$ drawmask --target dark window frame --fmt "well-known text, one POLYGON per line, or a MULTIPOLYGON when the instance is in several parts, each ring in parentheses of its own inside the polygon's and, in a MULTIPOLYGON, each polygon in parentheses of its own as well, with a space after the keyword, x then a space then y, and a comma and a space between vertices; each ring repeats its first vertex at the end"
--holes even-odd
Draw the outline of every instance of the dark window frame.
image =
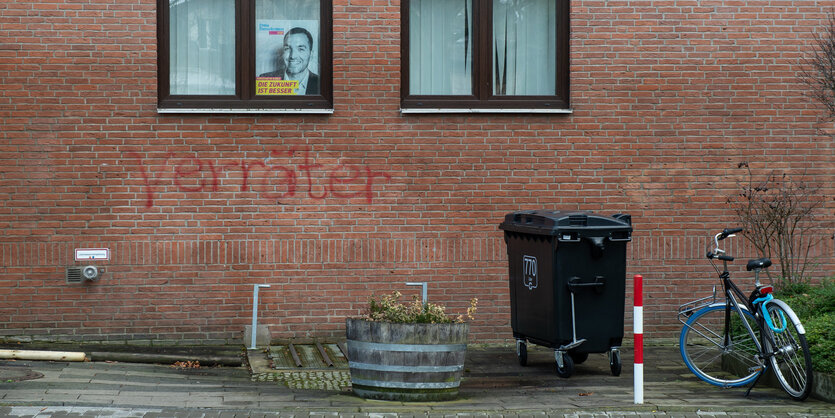
POLYGON ((555 66, 556 90, 555 95, 500 96, 492 94, 493 88, 492 51, 491 44, 493 27, 492 22, 492 0, 473 0, 473 31, 476 35, 473 44, 473 58, 472 95, 409 95, 409 32, 410 0, 402 0, 401 5, 401 110, 437 109, 461 109, 508 110, 541 109, 559 111, 568 110, 570 102, 569 69, 570 19, 569 0, 556 0, 556 46, 557 50, 555 66))
POLYGON ((333 63, 332 54, 333 37, 332 0, 320 0, 320 32, 319 36, 320 90, 319 95, 280 96, 267 98, 255 96, 255 9, 254 0, 235 0, 236 90, 235 95, 170 95, 170 35, 169 4, 168 0, 157 0, 158 88, 158 110, 163 111, 188 111, 203 110, 207 112, 218 111, 266 112, 297 111, 333 111, 333 63))

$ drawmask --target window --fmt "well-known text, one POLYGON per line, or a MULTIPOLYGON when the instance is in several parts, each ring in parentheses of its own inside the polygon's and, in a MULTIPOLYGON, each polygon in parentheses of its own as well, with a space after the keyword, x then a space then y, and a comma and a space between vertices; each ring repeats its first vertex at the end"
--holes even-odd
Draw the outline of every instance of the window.
POLYGON ((402 112, 414 112, 448 110, 455 111, 505 111, 526 112, 545 111, 566 112, 569 106, 569 0, 403 0, 401 12, 402 22, 402 112))
POLYGON ((332 113, 332 9, 330 0, 158 0, 158 42, 159 46, 158 85, 158 107, 160 112, 289 112, 332 113))

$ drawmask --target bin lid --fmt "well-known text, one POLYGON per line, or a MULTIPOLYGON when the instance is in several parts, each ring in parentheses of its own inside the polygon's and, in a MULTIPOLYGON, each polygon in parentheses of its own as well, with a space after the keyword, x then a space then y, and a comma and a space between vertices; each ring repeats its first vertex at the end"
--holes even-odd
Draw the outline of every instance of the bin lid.
POLYGON ((501 230, 540 235, 548 235, 555 236, 567 231, 577 231, 581 236, 614 231, 632 232, 631 216, 626 214, 616 214, 612 216, 605 216, 585 211, 560 211, 530 210, 510 213, 505 216, 505 220, 499 226, 501 230))

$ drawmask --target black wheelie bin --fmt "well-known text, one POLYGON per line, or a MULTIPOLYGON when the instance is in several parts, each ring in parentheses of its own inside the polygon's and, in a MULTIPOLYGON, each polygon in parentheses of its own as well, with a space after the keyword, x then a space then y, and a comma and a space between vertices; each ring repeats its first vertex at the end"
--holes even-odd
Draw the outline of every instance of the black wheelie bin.
POLYGON ((608 353, 612 375, 619 376, 622 367, 619 349, 623 340, 626 269, 626 243, 630 241, 632 232, 631 217, 625 214, 603 216, 588 212, 570 212, 537 210, 509 213, 499 227, 504 232, 509 264, 509 280, 511 304, 511 324, 516 343, 519 363, 524 366, 527 362, 527 342, 554 349, 558 376, 571 377, 575 365, 584 362, 590 353, 608 353))

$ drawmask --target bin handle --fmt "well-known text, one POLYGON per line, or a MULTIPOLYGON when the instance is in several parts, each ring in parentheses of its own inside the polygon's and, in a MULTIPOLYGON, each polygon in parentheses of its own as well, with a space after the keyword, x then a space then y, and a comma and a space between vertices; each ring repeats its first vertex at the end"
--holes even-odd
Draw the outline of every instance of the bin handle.
POLYGON ((602 287, 605 286, 605 278, 602 276, 595 276, 594 281, 592 282, 582 282, 581 278, 575 276, 568 280, 568 284, 569 290, 573 292, 576 288, 589 287, 593 287, 598 293, 602 292, 602 287))
POLYGON ((558 242, 579 242, 581 241, 581 237, 575 232, 574 233, 570 232, 562 232, 557 235, 558 239, 558 242))

